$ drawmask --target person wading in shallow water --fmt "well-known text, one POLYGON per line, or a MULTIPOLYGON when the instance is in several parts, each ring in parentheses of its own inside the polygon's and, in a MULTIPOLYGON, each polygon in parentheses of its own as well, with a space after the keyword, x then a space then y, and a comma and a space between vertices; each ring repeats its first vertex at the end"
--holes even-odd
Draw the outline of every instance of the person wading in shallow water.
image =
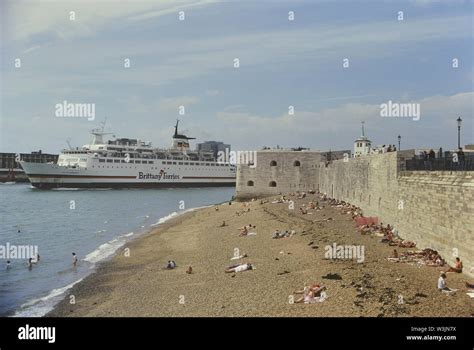
POLYGON ((78 266, 77 265, 78 260, 75 252, 73 252, 72 255, 72 262, 74 267, 78 266))

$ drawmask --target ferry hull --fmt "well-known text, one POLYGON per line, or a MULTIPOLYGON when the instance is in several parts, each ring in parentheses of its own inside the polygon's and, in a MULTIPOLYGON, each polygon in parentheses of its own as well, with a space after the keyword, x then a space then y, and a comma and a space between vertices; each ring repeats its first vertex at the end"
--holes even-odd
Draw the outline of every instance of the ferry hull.
POLYGON ((143 189, 176 188, 193 188, 216 187, 235 187, 235 182, 187 182, 165 183, 149 183, 105 182, 90 182, 86 183, 76 182, 78 183, 70 182, 61 183, 41 182, 31 182, 31 185, 39 189, 45 189, 43 190, 62 188, 103 188, 120 189, 143 189))
POLYGON ((153 176, 152 172, 160 174, 156 168, 152 169, 143 167, 139 167, 131 169, 117 168, 110 168, 108 172, 79 168, 70 168, 58 166, 56 164, 32 163, 21 162, 31 184, 35 187, 39 189, 72 188, 110 188, 114 189, 141 188, 179 188, 218 187, 234 187, 236 182, 235 176, 231 173, 223 171, 219 174, 210 172, 206 173, 202 172, 201 173, 189 171, 179 173, 179 169, 165 168, 171 174, 176 174, 177 178, 165 178, 162 176, 153 176))

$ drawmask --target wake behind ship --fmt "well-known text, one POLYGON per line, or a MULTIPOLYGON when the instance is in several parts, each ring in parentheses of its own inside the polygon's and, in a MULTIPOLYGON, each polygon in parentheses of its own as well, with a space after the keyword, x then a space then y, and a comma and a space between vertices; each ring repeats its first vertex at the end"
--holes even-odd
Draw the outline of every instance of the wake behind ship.
POLYGON ((57 163, 37 163, 20 161, 21 165, 33 186, 40 189, 63 188, 155 188, 235 186, 236 170, 235 165, 225 162, 218 162, 211 152, 190 150, 189 140, 194 139, 178 133, 178 121, 177 121, 170 149, 152 148, 151 143, 141 141, 136 139, 118 138, 104 142, 104 127, 92 130, 93 140, 91 144, 84 145, 81 149, 72 149, 64 150, 60 153, 57 163))

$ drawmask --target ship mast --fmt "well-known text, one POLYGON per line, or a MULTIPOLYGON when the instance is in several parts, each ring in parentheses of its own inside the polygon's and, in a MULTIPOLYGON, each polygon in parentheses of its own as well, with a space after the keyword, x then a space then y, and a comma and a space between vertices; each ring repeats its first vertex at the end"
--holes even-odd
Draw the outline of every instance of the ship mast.
POLYGON ((98 128, 92 129, 90 133, 95 136, 94 137, 92 143, 94 145, 99 144, 103 144, 103 136, 112 133, 106 133, 104 132, 107 119, 106 117, 102 123, 101 121, 101 126, 98 128))

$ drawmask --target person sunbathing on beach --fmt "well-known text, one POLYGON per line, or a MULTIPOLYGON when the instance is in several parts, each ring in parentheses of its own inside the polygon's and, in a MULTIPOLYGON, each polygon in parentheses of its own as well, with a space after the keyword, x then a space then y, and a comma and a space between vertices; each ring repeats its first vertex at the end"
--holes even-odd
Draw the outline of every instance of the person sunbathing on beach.
POLYGON ((456 257, 456 262, 454 267, 449 267, 449 269, 445 272, 449 273, 453 272, 458 273, 462 273, 463 267, 463 265, 459 257, 456 257))
POLYGON ((192 274, 193 272, 192 266, 189 266, 187 270, 186 271, 187 274, 192 274))
POLYGON ((275 230, 272 236, 273 239, 276 239, 280 238, 280 230, 275 230))
POLYGON ((471 284, 466 281, 465 280, 465 284, 468 289, 474 289, 474 284, 471 284))
POLYGON ((241 272, 254 269, 253 265, 250 263, 247 263, 243 264, 237 264, 226 267, 225 272, 228 273, 234 273, 241 272))
POLYGON ((300 209, 300 213, 304 215, 307 214, 307 210, 302 207, 298 208, 300 209))
POLYGON ((324 301, 327 297, 326 293, 325 292, 326 288, 325 286, 321 286, 317 284, 313 284, 309 286, 300 291, 295 291, 294 294, 303 294, 303 296, 295 301, 295 303, 311 303, 324 301))
POLYGON ((412 248, 416 246, 417 245, 413 242, 409 241, 398 241, 398 245, 399 247, 408 248, 412 248))
POLYGON ((295 230, 293 230, 290 232, 286 230, 283 232, 282 233, 278 230, 276 230, 273 235, 272 238, 276 239, 292 237, 296 233, 295 230))

